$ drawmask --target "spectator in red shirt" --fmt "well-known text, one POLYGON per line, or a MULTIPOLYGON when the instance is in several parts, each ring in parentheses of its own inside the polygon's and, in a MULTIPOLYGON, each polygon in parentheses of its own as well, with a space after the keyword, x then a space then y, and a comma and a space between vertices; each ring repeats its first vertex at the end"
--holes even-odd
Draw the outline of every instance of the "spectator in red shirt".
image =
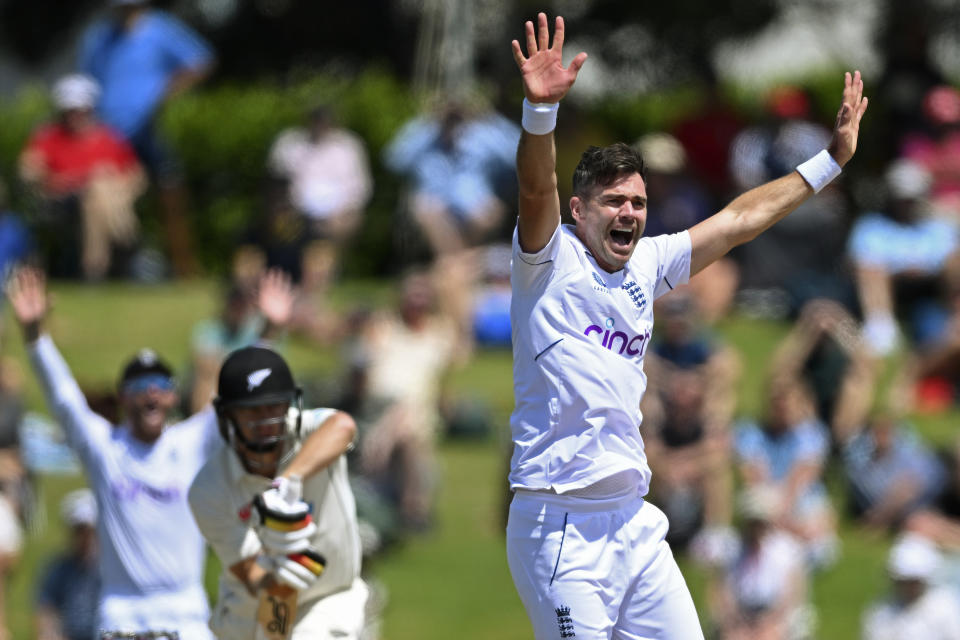
POLYGON ((131 248, 136 241, 138 226, 132 205, 146 186, 145 176, 133 150, 122 138, 96 119, 92 111, 100 94, 97 84, 88 77, 74 74, 60 79, 53 87, 52 96, 57 112, 56 120, 40 127, 34 132, 20 156, 20 177, 36 192, 47 219, 55 224, 58 232, 50 235, 70 244, 50 251, 46 257, 54 263, 50 265, 57 275, 75 275, 77 271, 77 247, 80 247, 80 266, 86 279, 101 279, 109 271, 112 247, 131 248), (73 229, 74 233, 62 233, 63 228, 73 229))

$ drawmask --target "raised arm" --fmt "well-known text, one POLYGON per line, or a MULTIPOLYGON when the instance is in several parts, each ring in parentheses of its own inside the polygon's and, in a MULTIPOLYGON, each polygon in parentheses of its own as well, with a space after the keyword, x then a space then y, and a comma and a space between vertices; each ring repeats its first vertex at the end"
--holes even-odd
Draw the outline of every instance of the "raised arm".
POLYGON ((257 306, 265 321, 260 338, 264 341, 272 341, 277 339, 279 335, 288 325, 292 316, 295 302, 295 295, 292 283, 288 275, 282 270, 278 268, 271 268, 264 273, 259 280, 257 294, 257 306))
POLYGON ((95 440, 107 436, 110 426, 105 420, 90 409, 83 394, 62 357, 49 337, 43 333, 43 324, 49 308, 44 275, 38 268, 22 267, 14 272, 7 284, 7 295, 16 318, 21 327, 31 364, 35 371, 51 410, 57 417, 70 442, 85 459, 96 447, 95 440))
POLYGON ((521 73, 526 101, 524 108, 524 125, 517 151, 517 169, 519 188, 519 215, 518 228, 520 248, 527 253, 539 251, 546 245, 559 224, 561 215, 556 172, 556 154, 553 130, 537 134, 528 132, 527 111, 538 111, 542 115, 551 111, 555 112, 556 106, 572 86, 588 54, 580 52, 567 68, 563 68, 562 53, 564 37, 564 22, 562 17, 556 16, 553 43, 551 47, 547 16, 539 12, 536 32, 532 21, 525 22, 527 57, 517 40, 512 41, 513 54, 521 73))
MULTIPOLYGON (((739 196, 719 212, 690 229, 692 247, 690 275, 695 274, 727 253, 733 247, 751 240, 795 209, 815 192, 815 185, 811 186, 799 170, 750 190, 739 196)), ((826 172, 831 161, 842 167, 851 159, 856 149, 860 122, 869 102, 863 95, 863 84, 860 71, 852 74, 846 72, 843 97, 828 150, 830 158, 816 156, 810 161, 813 171, 804 171, 805 175, 817 182, 813 174, 826 172)))

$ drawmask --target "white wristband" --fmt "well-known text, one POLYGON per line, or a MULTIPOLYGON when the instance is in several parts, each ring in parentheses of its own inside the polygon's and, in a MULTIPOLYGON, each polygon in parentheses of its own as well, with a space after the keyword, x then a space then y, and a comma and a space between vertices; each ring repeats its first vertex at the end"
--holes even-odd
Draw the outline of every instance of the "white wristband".
POLYGON ((525 97, 523 101, 522 125, 523 129, 529 133, 536 135, 545 135, 555 130, 559 103, 530 103, 525 97))
POLYGON ((838 163, 834 160, 827 150, 823 150, 805 162, 796 167, 797 171, 811 187, 815 193, 819 192, 841 173, 841 168, 838 163))

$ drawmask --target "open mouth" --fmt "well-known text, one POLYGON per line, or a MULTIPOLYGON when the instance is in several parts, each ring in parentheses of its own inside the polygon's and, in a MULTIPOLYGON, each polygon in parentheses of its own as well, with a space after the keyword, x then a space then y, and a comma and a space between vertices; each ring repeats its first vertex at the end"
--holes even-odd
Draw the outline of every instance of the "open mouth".
POLYGON ((153 417, 162 412, 160 405, 154 401, 150 401, 141 405, 140 413, 145 417, 153 417))
POLYGON ((610 237, 614 246, 623 248, 627 248, 633 243, 634 233, 632 230, 619 230, 615 229, 610 231, 610 237))

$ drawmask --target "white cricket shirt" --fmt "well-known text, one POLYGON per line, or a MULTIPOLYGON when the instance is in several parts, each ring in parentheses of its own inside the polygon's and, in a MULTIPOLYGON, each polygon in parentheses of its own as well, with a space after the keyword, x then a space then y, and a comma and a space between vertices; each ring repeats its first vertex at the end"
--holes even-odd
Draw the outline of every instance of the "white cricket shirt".
POLYGON ((187 503, 187 494, 191 481, 211 452, 222 445, 212 407, 179 423, 166 427, 156 442, 148 444, 134 438, 127 424, 114 425, 92 411, 51 338, 44 334, 27 350, 50 407, 64 430, 68 441, 83 463, 87 479, 96 496, 99 512, 97 527, 100 547, 99 569, 102 583, 99 627, 109 630, 176 629, 177 620, 204 620, 209 612, 202 584, 205 555, 205 544, 187 503), (116 598, 124 606, 111 606, 111 598, 116 598))
MULTIPOLYGON (((223 568, 219 583, 219 595, 210 623, 211 628, 218 637, 236 639, 253 638, 258 598, 250 595, 245 586, 228 568, 239 562, 259 554, 262 546, 253 526, 252 501, 257 495, 270 488, 272 479, 246 472, 233 448, 221 447, 196 476, 189 492, 189 502, 203 534, 217 555, 223 568)), ((360 573, 361 553, 355 502, 348 480, 346 458, 342 456, 325 469, 303 480, 303 500, 310 504, 317 530, 310 543, 326 558, 326 568, 317 581, 299 594, 298 605, 302 611, 309 603, 332 593, 350 588, 360 573)), ((305 439, 336 411, 332 409, 314 409, 302 412, 301 439, 305 439)), ((295 430, 295 410, 291 410, 287 422, 288 432, 295 430)))
MULTIPOLYGON (((511 317, 514 361, 515 408, 510 420, 514 445, 509 481, 513 489, 550 490, 561 493, 583 489, 604 481, 602 486, 637 487, 642 496, 647 492, 650 474, 639 429, 641 418, 639 405, 647 383, 642 364, 653 331, 652 301, 689 279, 691 244, 688 232, 641 239, 626 268, 612 274, 602 270, 569 225, 560 225, 543 250, 529 255, 520 249, 516 230, 513 241, 511 317)), ((604 497, 600 488, 595 497, 604 497)))

